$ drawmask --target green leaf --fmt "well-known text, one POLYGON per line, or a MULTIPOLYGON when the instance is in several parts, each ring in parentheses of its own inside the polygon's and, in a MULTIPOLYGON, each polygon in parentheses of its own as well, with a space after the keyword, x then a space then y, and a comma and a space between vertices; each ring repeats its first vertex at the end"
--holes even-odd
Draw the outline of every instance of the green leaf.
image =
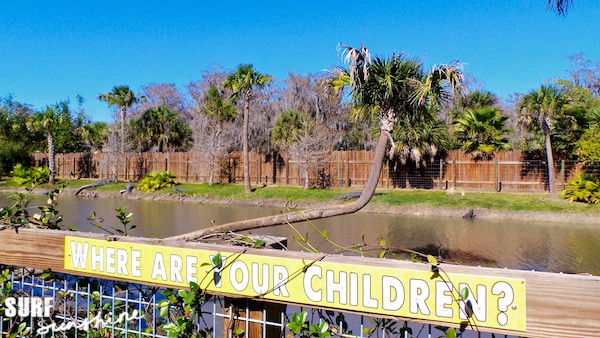
POLYGON ((456 338, 457 336, 455 329, 451 328, 448 328, 446 332, 446 333, 445 337, 448 338, 456 338))
POLYGON ((246 332, 243 329, 240 328, 236 329, 233 333, 235 334, 233 335, 240 336, 242 335, 246 332))
POLYGON ((461 300, 466 301, 468 299, 469 293, 469 289, 466 287, 465 287, 460 290, 460 294, 461 300))
POLYGON ((218 252, 213 256, 211 257, 211 261, 213 266, 218 267, 220 268, 222 263, 222 257, 220 253, 218 252))
POLYGON ((431 255, 427 255, 427 259, 430 264, 434 266, 438 266, 439 265, 439 261, 433 256, 431 255))
POLYGON ((177 329, 177 327, 175 323, 168 323, 164 325, 163 326, 162 328, 166 331, 172 331, 176 329, 177 329))

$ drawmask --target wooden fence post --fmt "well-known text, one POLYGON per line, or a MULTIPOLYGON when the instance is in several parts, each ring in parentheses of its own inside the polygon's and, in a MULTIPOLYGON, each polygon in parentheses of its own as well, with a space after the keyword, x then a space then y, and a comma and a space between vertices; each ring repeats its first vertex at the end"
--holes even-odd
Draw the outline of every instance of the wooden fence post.
POLYGON ((346 166, 347 175, 346 186, 349 187, 350 187, 352 183, 350 177, 350 161, 351 160, 347 159, 346 166))
POLYGON ((289 179, 290 167, 290 163, 289 159, 290 158, 286 159, 286 185, 289 185, 289 179))
POLYGON ((500 176, 499 169, 499 161, 496 159, 494 162, 495 171, 494 180, 495 184, 495 188, 496 192, 500 192, 501 188, 500 187, 500 179, 499 174, 500 176))
POLYGON ((439 164, 440 162, 439 175, 439 186, 440 190, 443 190, 443 181, 444 159, 440 159, 439 164))
POLYGON ((457 188, 457 161, 455 160, 453 160, 453 187, 456 188, 457 188))
POLYGON ((565 190, 566 179, 565 176, 565 161, 563 160, 561 160, 561 167, 560 172, 561 178, 562 190, 565 190))
POLYGON ((344 161, 342 160, 340 160, 340 166, 339 183, 339 187, 343 187, 344 185, 344 161))
POLYGON ((190 157, 186 158, 186 170, 185 172, 186 182, 189 182, 189 158, 190 157))

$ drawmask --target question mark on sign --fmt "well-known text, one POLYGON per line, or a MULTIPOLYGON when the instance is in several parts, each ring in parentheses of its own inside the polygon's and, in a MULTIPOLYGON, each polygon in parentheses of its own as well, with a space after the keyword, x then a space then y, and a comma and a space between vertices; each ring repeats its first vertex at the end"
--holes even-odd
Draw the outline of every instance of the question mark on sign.
MULTIPOLYGON (((500 312, 497 318, 499 325, 505 326, 508 322, 508 316, 506 312, 514 300, 514 292, 510 284, 503 282, 497 282, 492 289, 492 294, 499 296, 501 296, 498 300, 498 308, 500 312)), ((514 305, 512 309, 517 309, 514 305)))

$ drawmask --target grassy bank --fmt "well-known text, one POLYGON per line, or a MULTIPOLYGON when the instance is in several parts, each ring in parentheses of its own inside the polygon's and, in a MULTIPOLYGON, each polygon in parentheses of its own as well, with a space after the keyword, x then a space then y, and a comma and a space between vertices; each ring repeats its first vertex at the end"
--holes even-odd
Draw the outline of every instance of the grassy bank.
MULTIPOLYGON (((548 194, 498 193, 477 192, 451 193, 447 191, 431 190, 379 190, 383 195, 375 196, 370 203, 377 205, 402 206, 417 205, 431 207, 465 209, 472 208, 505 211, 551 212, 560 213, 581 213, 600 217, 600 205, 590 205, 578 203, 572 203, 560 198, 551 198, 548 194)), ((272 200, 289 201, 302 203, 335 201, 336 196, 352 191, 360 191, 356 189, 341 189, 337 188, 304 190, 299 187, 277 187, 273 186, 257 187, 252 194, 245 194, 243 185, 229 184, 181 184, 174 188, 166 188, 150 194, 171 194, 197 196, 204 196, 224 200, 232 199, 242 201, 265 200, 272 200)), ((116 192, 123 189, 124 183, 114 183, 90 190, 116 192)), ((68 182, 68 189, 75 189, 94 181, 86 180, 73 180, 68 182)), ((17 185, 9 180, 2 184, 8 189, 16 189, 17 185)), ((41 188, 50 188, 48 185, 41 188)))

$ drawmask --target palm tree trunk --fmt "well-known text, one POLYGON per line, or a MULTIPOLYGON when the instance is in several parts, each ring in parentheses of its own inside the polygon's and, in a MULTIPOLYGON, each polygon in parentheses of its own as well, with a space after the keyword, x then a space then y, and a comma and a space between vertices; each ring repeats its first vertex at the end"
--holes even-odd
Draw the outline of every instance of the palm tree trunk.
POLYGON ((553 153, 550 134, 548 129, 544 127, 545 146, 547 162, 548 173, 548 177, 549 191, 551 195, 556 195, 556 180, 554 164, 553 153))
POLYGON ((366 185, 361 195, 357 201, 341 205, 337 205, 306 210, 298 212, 292 212, 278 215, 233 222, 167 238, 169 240, 173 240, 194 241, 215 233, 234 232, 266 227, 309 220, 325 218, 348 214, 356 212, 363 208, 371 199, 376 189, 382 169, 388 142, 390 137, 387 131, 382 130, 379 139, 376 150, 375 156, 366 185))
POLYGON ((50 172, 49 183, 54 185, 55 181, 56 169, 55 159, 55 155, 54 138, 52 132, 48 132, 47 136, 48 138, 48 144, 49 162, 49 166, 50 172))
POLYGON ((250 174, 249 154, 248 137, 248 131, 249 109, 250 99, 246 98, 244 102, 244 108, 243 131, 243 150, 244 172, 244 181, 245 189, 246 193, 251 193, 250 174))
POLYGON ((123 154, 124 153, 125 137, 125 124, 126 108, 122 106, 120 114, 121 126, 120 149, 120 153, 123 154))

